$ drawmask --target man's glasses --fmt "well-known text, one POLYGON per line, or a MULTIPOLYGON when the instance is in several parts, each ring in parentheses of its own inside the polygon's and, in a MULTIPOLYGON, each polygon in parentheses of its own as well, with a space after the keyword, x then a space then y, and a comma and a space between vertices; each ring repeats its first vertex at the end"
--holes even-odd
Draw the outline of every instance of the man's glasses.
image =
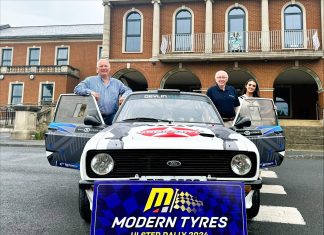
POLYGON ((223 76, 218 76, 215 78, 220 78, 227 79, 229 77, 223 76))

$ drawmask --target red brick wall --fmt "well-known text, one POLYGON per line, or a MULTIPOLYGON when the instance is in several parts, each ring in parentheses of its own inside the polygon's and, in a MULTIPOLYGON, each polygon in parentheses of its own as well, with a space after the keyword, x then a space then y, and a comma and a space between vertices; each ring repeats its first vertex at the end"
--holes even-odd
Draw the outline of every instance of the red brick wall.
POLYGON ((177 3, 163 4, 161 7, 161 16, 160 14, 161 20, 161 35, 166 34, 172 34, 172 30, 173 18, 175 11, 184 6, 192 11, 194 15, 194 33, 204 33, 205 31, 205 3, 202 1, 199 1, 195 2, 181 3, 177 3))
MULTIPOLYGON (((321 10, 320 0, 315 0, 311 1, 307 0, 299 0, 298 3, 300 3, 305 7, 306 11, 306 28, 309 29, 318 29, 319 31, 319 37, 321 34, 321 16, 320 8, 321 10)), ((280 30, 281 28, 281 15, 283 7, 288 1, 275 0, 271 0, 270 2, 269 0, 269 16, 270 20, 269 22, 270 26, 270 30, 280 30)))
POLYGON ((5 74, 4 79, 0 81, 0 105, 3 105, 7 104, 9 92, 9 86, 10 82, 24 82, 24 103, 32 103, 34 104, 38 102, 39 84, 46 81, 55 82, 55 91, 54 99, 56 101, 60 93, 71 93, 76 85, 83 79, 88 76, 96 74, 96 66, 98 46, 102 44, 102 41, 72 41, 44 42, 18 43, 9 43, 5 45, 13 48, 13 59, 12 66, 24 66, 27 64, 28 48, 33 46, 41 48, 40 65, 55 65, 55 51, 57 46, 69 46, 70 49, 69 54, 69 65, 80 70, 80 76, 81 80, 65 75, 36 75, 34 80, 29 80, 29 74, 19 75, 15 75, 5 74))
POLYGON ((126 6, 118 6, 112 8, 111 13, 111 23, 110 30, 111 28, 110 39, 110 58, 125 58, 129 59, 150 58, 152 55, 152 36, 153 14, 153 4, 138 5, 138 4, 135 5, 130 4, 126 6), (143 53, 127 53, 123 54, 122 51, 123 22, 123 18, 126 12, 134 8, 139 11, 143 14, 143 28, 144 26, 143 33, 143 53))
POLYGON ((5 75, 5 79, 0 82, 0 106, 7 105, 10 88, 10 84, 16 82, 24 84, 23 99, 23 104, 38 104, 39 100, 38 101, 40 91, 39 88, 41 83, 46 83, 47 81, 50 83, 54 83, 54 99, 56 102, 60 94, 73 93, 74 87, 78 84, 79 80, 73 77, 68 76, 64 75, 65 76, 59 75, 36 75, 34 79, 30 81, 29 74, 23 75, 5 75))
POLYGON ((234 6, 235 2, 236 3, 240 4, 237 6, 242 6, 246 8, 248 17, 248 30, 251 31, 261 31, 261 1, 239 0, 241 1, 229 0, 219 0, 214 2, 213 7, 213 32, 218 33, 222 33, 228 30, 225 30, 225 23, 226 15, 225 17, 226 10, 230 7, 234 6))
POLYGON ((82 41, 82 42, 74 41, 43 42, 19 43, 9 43, 5 45, 9 47, 13 47, 13 61, 12 66, 18 66, 20 65, 25 66, 27 63, 27 57, 28 55, 27 48, 35 46, 41 48, 41 58, 40 65, 55 65, 55 52, 56 48, 62 45, 70 47, 69 56, 69 65, 75 68, 80 69, 80 77, 83 78, 92 75, 96 72, 96 66, 98 46, 103 44, 101 40, 93 41, 82 41))
MULTIPOLYGON (((238 61, 238 69, 246 70, 253 74, 257 80, 261 89, 272 88, 277 77, 286 69, 295 67, 295 60, 287 60, 285 61, 253 61, 253 63, 246 61, 238 61)), ((202 88, 207 88, 215 83, 214 78, 215 72, 219 70, 235 70, 233 62, 204 62, 194 63, 196 62, 189 63, 182 63, 182 68, 190 71, 198 77, 201 82, 202 88)), ((171 70, 179 68, 179 63, 165 63, 165 64, 158 62, 154 66, 149 62, 136 62, 130 63, 130 67, 140 72, 147 79, 149 88, 155 88, 159 87, 163 77, 171 70)), ((308 69, 316 73, 323 82, 323 70, 324 60, 305 60, 299 62, 299 67, 308 69)), ((112 68, 111 73, 113 74, 125 68, 125 63, 118 63, 112 62, 112 68)), ((263 92, 268 97, 273 97, 268 94, 270 92, 263 92)))

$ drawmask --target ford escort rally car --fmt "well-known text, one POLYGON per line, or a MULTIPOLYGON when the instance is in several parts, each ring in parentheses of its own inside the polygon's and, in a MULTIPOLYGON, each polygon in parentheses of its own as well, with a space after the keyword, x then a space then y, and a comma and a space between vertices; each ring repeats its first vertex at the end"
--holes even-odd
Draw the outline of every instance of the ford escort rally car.
MULTIPOLYGON (((233 128, 225 128, 222 120, 217 110, 207 95, 183 92, 175 90, 159 90, 145 92, 134 92, 127 97, 117 113, 111 126, 105 126, 97 105, 93 96, 61 95, 57 105, 53 121, 49 126, 48 131, 45 136, 47 157, 50 164, 56 166, 79 169, 81 177, 79 184, 79 209, 81 217, 87 221, 91 221, 91 215, 94 181, 103 180, 165 180, 220 181, 240 181, 245 182, 247 217, 251 218, 257 215, 260 207, 260 190, 262 183, 259 170, 263 163, 260 159, 259 152, 256 145, 265 151, 269 147, 273 148, 274 143, 283 141, 271 141, 267 144, 263 145, 258 142, 262 137, 265 130, 256 125, 255 116, 242 112, 251 110, 248 104, 236 118, 233 128), (252 141, 247 138, 252 137, 252 141)), ((265 165, 278 165, 282 161, 275 160, 280 154, 274 154, 283 149, 277 148, 266 156, 265 165)), ((277 124, 276 119, 272 124, 277 124)))

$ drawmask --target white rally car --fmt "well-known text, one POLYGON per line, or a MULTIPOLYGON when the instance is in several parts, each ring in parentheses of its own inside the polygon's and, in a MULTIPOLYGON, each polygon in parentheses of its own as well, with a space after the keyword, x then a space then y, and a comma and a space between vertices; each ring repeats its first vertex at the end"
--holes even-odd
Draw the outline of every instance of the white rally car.
POLYGON ((232 129, 225 128, 222 120, 217 110, 209 98, 202 94, 181 92, 176 90, 159 90, 144 92, 135 92, 129 95, 120 108, 111 126, 105 126, 93 96, 62 95, 58 103, 54 119, 46 136, 46 147, 48 159, 51 165, 80 169, 81 179, 79 183, 79 209, 81 217, 87 221, 91 220, 94 181, 107 180, 165 180, 220 181, 240 181, 245 183, 247 217, 251 218, 257 216, 260 205, 260 189, 263 183, 259 177, 261 163, 258 149, 255 144, 246 137, 234 131, 251 125, 250 118, 239 117, 232 129))

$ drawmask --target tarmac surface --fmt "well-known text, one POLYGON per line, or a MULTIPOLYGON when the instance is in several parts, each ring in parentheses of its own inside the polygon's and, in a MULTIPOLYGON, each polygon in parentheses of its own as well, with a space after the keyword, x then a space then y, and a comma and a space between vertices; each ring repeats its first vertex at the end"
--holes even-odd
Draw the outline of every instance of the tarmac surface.
MULTIPOLYGON (((14 147, 17 146, 34 147, 38 147, 45 148, 45 140, 21 140, 11 139, 10 137, 10 133, 8 132, 0 132, 0 147, 3 146, 10 146, 14 147)), ((304 159, 311 158, 324 158, 324 148, 322 151, 316 150, 301 150, 297 149, 291 150, 293 149, 287 149, 285 155, 285 157, 294 158, 300 158, 304 159)))
POLYGON ((21 140, 11 139, 10 137, 10 133, 8 132, 0 132, 0 146, 18 146, 35 147, 44 147, 45 145, 45 140, 21 140))

